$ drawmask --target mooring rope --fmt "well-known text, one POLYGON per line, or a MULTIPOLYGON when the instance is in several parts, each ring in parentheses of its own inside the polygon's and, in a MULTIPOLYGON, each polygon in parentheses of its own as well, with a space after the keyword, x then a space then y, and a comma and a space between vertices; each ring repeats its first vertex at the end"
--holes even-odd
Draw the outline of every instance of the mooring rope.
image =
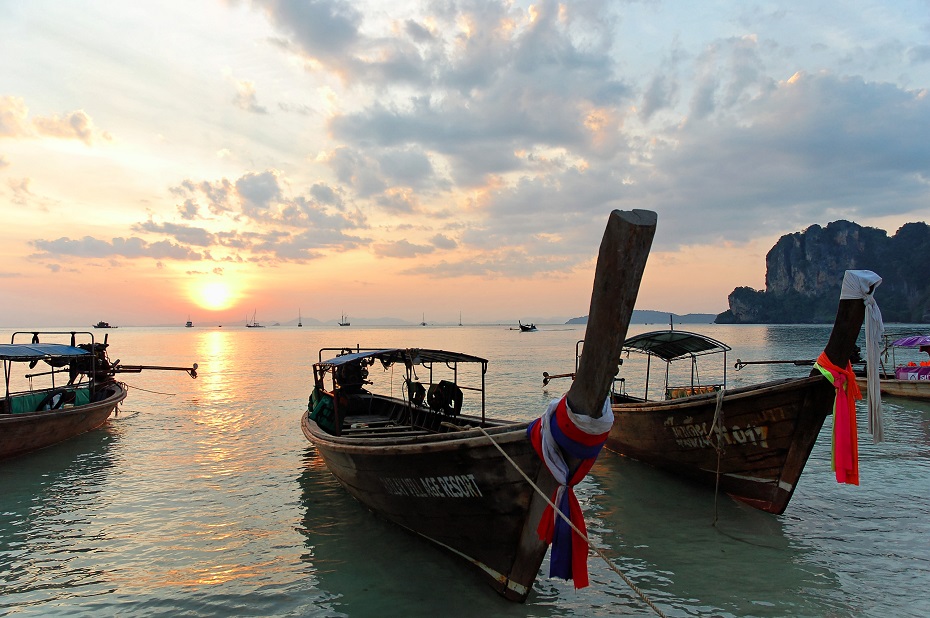
POLYGON ((720 477, 721 460, 724 450, 722 447, 722 432, 723 428, 722 409, 723 400, 725 393, 725 388, 722 387, 717 393, 716 402, 716 408, 711 427, 705 439, 715 450, 717 454, 717 466, 715 478, 714 511, 714 516, 712 525, 715 527, 718 520, 718 504, 720 477), (715 445, 710 438, 716 429, 717 439, 715 445))
POLYGON ((158 394, 168 396, 176 396, 176 393, 168 393, 155 391, 146 389, 132 385, 124 383, 128 388, 132 388, 138 390, 154 394, 158 394))
POLYGON ((586 535, 579 530, 570 520, 533 481, 528 476, 502 448, 483 427, 477 427, 490 441, 505 458, 520 474, 530 485, 553 509, 587 544, 639 597, 639 598, 659 616, 665 618, 667 616, 634 584, 632 580, 615 566, 604 553, 591 542, 586 535))

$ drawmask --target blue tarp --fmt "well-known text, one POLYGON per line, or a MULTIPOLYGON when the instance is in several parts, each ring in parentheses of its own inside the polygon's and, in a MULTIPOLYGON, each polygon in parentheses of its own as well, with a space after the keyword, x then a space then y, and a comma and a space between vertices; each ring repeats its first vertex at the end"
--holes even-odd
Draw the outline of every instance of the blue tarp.
POLYGON ((65 344, 45 343, 33 343, 29 344, 0 344, 0 359, 7 361, 30 361, 51 358, 73 357, 86 355, 90 353, 83 349, 65 344))

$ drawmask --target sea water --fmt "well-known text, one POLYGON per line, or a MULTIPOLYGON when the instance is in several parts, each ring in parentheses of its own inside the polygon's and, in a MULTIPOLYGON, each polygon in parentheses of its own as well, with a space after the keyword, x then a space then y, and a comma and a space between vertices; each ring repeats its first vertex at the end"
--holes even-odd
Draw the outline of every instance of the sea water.
MULTIPOLYGON (((576 591, 571 583, 549 578, 547 560, 525 605, 512 604, 499 597, 461 560, 371 514, 341 489, 299 429, 320 347, 420 346, 465 352, 489 359, 487 413, 511 419, 533 419, 570 385, 566 378, 542 386, 542 373, 559 374, 574 370, 575 343, 584 336, 583 326, 544 325, 530 334, 499 326, 429 327, 271 327, 119 328, 108 332, 110 358, 127 365, 201 366, 196 381, 181 372, 146 371, 119 376, 129 387, 128 398, 106 426, 59 445, 0 464, 0 615, 33 616, 531 616, 647 616, 655 614, 623 580, 624 575, 667 616, 930 616, 930 404, 885 398, 886 442, 875 444, 860 431, 860 486, 837 485, 830 469, 830 418, 825 425, 785 515, 766 514, 632 460, 605 452, 577 491, 598 554, 589 558, 591 586, 576 591)), ((694 326, 687 327, 729 344, 727 380, 732 385, 808 373, 810 366, 754 365, 736 372, 734 360, 813 359, 824 348, 828 326, 694 326)), ((655 326, 633 325, 629 334, 653 330, 655 326)), ((860 428, 865 428, 865 408, 859 404, 860 428)))

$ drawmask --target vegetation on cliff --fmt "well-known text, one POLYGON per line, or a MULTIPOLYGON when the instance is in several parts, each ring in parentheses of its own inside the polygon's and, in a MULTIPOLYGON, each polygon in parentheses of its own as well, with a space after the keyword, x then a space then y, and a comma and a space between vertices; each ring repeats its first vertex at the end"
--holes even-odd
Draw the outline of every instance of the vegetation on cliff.
POLYGON ((930 271, 925 260, 930 260, 930 226, 923 222, 905 224, 890 238, 885 231, 840 220, 823 227, 814 225, 804 231, 783 236, 766 255, 766 289, 762 291, 740 286, 729 295, 729 310, 717 316, 715 323, 830 323, 834 318, 844 271, 850 269, 872 270, 884 279, 875 295, 885 321, 913 323, 930 322, 930 271))

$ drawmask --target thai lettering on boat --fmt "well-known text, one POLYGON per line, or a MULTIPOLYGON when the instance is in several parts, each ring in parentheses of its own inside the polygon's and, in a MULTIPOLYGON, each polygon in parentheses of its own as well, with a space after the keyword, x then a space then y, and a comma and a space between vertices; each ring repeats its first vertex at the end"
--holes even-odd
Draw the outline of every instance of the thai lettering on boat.
MULTIPOLYGON (((678 446, 684 448, 712 448, 714 445, 716 430, 708 430, 707 423, 703 422, 699 424, 689 423, 677 425, 666 422, 665 425, 672 433, 678 446)), ((743 444, 757 444, 765 449, 767 446, 768 425, 746 426, 733 425, 732 427, 722 427, 721 435, 724 445, 743 444)))
POLYGON ((389 494, 398 496, 454 498, 471 498, 483 496, 473 474, 464 475, 432 477, 420 477, 416 478, 402 477, 383 478, 379 479, 383 487, 389 494))

